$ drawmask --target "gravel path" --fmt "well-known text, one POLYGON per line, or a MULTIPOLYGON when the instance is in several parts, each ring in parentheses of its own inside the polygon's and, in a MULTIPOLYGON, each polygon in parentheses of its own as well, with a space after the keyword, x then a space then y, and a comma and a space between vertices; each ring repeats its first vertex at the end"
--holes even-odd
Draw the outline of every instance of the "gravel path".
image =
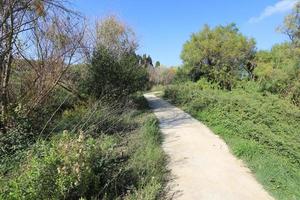
POLYGON ((168 168, 170 169, 172 178, 169 184, 169 191, 168 196, 173 199, 192 200, 272 200, 272 198, 255 179, 248 168, 239 160, 231 154, 226 143, 200 122, 181 110, 173 106, 167 102, 155 96, 154 93, 147 93, 145 96, 159 121, 161 130, 164 136, 163 149, 169 157, 169 161, 168 168))

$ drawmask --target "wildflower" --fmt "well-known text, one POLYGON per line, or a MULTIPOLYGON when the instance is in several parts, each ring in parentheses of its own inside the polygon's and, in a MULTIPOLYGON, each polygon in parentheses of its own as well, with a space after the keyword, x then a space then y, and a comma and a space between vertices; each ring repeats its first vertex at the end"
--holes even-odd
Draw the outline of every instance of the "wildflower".
POLYGON ((80 133, 77 141, 80 142, 84 140, 84 135, 83 131, 80 131, 80 133))
POLYGON ((67 129, 66 131, 65 129, 63 132, 63 135, 67 135, 68 133, 67 129))

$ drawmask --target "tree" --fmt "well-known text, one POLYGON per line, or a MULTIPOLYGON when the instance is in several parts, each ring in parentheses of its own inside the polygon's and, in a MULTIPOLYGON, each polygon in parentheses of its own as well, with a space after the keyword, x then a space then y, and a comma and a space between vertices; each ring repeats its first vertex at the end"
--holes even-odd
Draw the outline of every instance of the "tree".
POLYGON ((161 65, 159 61, 156 61, 155 66, 155 68, 160 67, 160 65, 161 65))
POLYGON ((19 47, 19 52, 20 58, 25 60, 26 64, 30 68, 25 78, 28 78, 23 83, 25 87, 25 94, 22 94, 22 103, 26 109, 26 112, 29 113, 36 107, 43 103, 43 102, 60 83, 67 72, 72 65, 82 58, 81 49, 85 47, 82 43, 85 32, 84 25, 80 24, 81 21, 73 20, 72 21, 66 16, 61 15, 60 17, 53 16, 47 20, 39 23, 37 22, 34 29, 29 33, 27 41, 27 49, 30 44, 30 51, 25 51, 23 45, 19 47))
POLYGON ((291 13, 285 17, 284 23, 279 27, 279 31, 285 34, 290 38, 289 42, 274 45, 270 51, 259 51, 256 56, 255 60, 257 66, 254 72, 257 80, 260 84, 262 89, 270 92, 278 94, 285 97, 289 97, 292 101, 294 103, 299 105, 300 101, 299 99, 300 93, 299 87, 300 69, 299 65, 300 61, 300 3, 298 2, 291 13))
MULTIPOLYGON (((26 61, 29 66, 34 63, 37 67, 37 64, 43 72, 46 72, 43 64, 44 62, 44 56, 35 51, 37 49, 43 49, 50 47, 46 45, 53 45, 49 48, 55 49, 56 45, 62 45, 57 55, 63 55, 63 52, 67 53, 65 57, 72 55, 72 53, 66 50, 70 45, 69 41, 76 42, 76 41, 63 34, 70 32, 63 32, 73 18, 74 20, 75 13, 64 6, 66 1, 62 0, 10 0, 6 1, 1 1, 0 8, 0 81, 0 110, 1 114, 0 119, 0 132, 6 132, 8 113, 10 109, 9 106, 12 103, 9 98, 10 80, 12 73, 12 66, 16 63, 15 60, 22 59, 26 61), (44 29, 47 25, 49 29, 56 27, 56 33, 45 30, 44 29), (47 38, 48 42, 47 44, 43 43, 39 40, 41 37, 47 38), (65 18, 70 22, 54 20, 60 15, 59 19, 65 18), (56 37, 51 39, 50 37, 56 37), (39 34, 39 39, 37 37, 39 34), (68 41, 67 39, 72 39, 68 41)), ((59 63, 63 64, 66 61, 60 56, 50 64, 48 66, 59 63)), ((41 71, 36 71, 39 77, 41 77, 41 71)), ((46 95, 50 94, 46 91, 46 95)))
POLYGON ((137 91, 145 88, 148 78, 146 69, 140 65, 140 58, 135 52, 138 46, 136 41, 135 34, 132 30, 122 22, 113 16, 110 16, 97 23, 97 39, 90 65, 89 66, 89 77, 87 90, 95 96, 98 97, 105 96, 111 98, 116 98, 125 97, 137 91))
POLYGON ((157 67, 148 69, 149 76, 149 80, 152 84, 156 84, 156 85, 160 84, 165 85, 170 84, 173 80, 175 76, 176 72, 176 68, 172 67, 168 67, 161 66, 157 67))
POLYGON ((153 64, 152 59, 150 55, 147 56, 146 54, 143 54, 143 56, 138 56, 140 66, 144 67, 145 68, 152 68, 153 66, 153 64))
POLYGON ((241 34, 235 24, 231 24, 226 26, 218 26, 212 29, 208 25, 204 26, 203 30, 197 33, 192 34, 191 39, 184 44, 181 55, 185 68, 189 68, 190 75, 194 81, 198 80, 202 75, 211 81, 218 82, 220 86, 230 90, 234 83, 234 81, 240 78, 245 74, 250 78, 253 78, 254 65, 253 61, 256 49, 254 39, 249 39, 241 34))
POLYGON ((146 84, 148 80, 147 72, 145 68, 141 67, 138 62, 138 57, 134 54, 128 54, 124 55, 120 60, 115 60, 113 56, 111 55, 109 50, 104 47, 99 47, 94 53, 89 69, 90 78, 88 91, 96 97, 100 97, 104 96, 108 98, 115 99, 119 99, 127 96, 137 91, 145 89, 146 84))
POLYGON ((292 12, 292 13, 286 16, 284 21, 283 25, 279 27, 279 31, 285 34, 289 37, 291 41, 296 47, 300 47, 300 2, 299 2, 297 3, 296 3, 292 12))
POLYGON ((98 47, 102 48, 103 47, 107 49, 115 58, 120 59, 122 58, 124 54, 129 54, 134 53, 137 49, 138 45, 134 31, 128 26, 123 22, 116 17, 114 16, 108 16, 102 20, 97 22, 96 29, 96 48, 98 47))
MULTIPOLYGON (((270 92, 279 94, 284 96, 293 95, 297 95, 293 92, 299 91, 295 89, 295 86, 299 84, 300 70, 299 65, 300 61, 299 57, 299 51, 293 47, 294 45, 288 42, 280 44, 274 45, 270 51, 259 51, 256 56, 256 63, 257 67, 254 71, 256 79, 260 84, 263 90, 266 90, 270 92)), ((295 101, 294 99, 291 100, 295 101)))

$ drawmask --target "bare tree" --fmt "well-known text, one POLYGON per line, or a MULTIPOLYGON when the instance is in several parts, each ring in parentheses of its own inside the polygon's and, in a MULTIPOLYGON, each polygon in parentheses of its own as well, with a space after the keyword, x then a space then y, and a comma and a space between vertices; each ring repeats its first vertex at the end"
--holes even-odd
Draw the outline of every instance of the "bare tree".
POLYGON ((101 46, 103 46, 111 52, 116 58, 120 58, 123 55, 127 53, 132 53, 136 51, 138 47, 138 43, 134 31, 127 25, 121 21, 115 16, 108 16, 102 20, 97 22, 96 27, 96 45, 101 46))
POLYGON ((149 77, 149 81, 154 84, 156 85, 160 84, 165 85, 170 84, 173 80, 175 76, 176 72, 176 69, 171 67, 170 68, 162 66, 161 66, 154 68, 150 68, 148 69, 149 77))
POLYGON ((76 57, 76 54, 80 48, 82 37, 83 39, 83 31, 75 29, 82 26, 79 23, 79 15, 65 7, 66 1, 62 0, 1 0, 0 3, 0 68, 0 90, 1 94, 0 103, 0 110, 1 114, 0 121, 0 131, 6 133, 7 124, 9 99, 9 85, 13 63, 14 59, 23 59, 31 69, 30 87, 28 87, 25 96, 30 96, 35 98, 26 98, 33 101, 27 111, 29 111, 40 103, 52 91, 76 57))
POLYGON ((62 79, 72 64, 75 63, 82 58, 81 54, 84 47, 83 40, 85 27, 80 22, 72 21, 68 18, 53 16, 52 18, 36 26, 28 37, 28 42, 32 45, 27 51, 22 49, 19 52, 24 60, 25 58, 32 70, 31 77, 28 86, 26 94, 26 110, 29 112, 38 105, 49 95, 62 79))

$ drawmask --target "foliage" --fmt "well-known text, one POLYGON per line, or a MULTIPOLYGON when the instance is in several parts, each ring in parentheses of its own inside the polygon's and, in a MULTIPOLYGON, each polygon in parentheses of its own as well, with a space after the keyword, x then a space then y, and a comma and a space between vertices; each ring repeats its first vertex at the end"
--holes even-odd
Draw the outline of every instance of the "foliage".
POLYGON ((16 2, 6 1, 1 1, 0 22, 1 20, 0 55, 0 131, 4 133, 10 128, 10 123, 16 123, 10 119, 10 113, 15 109, 14 105, 22 104, 27 114, 43 104, 56 88, 63 75, 74 61, 74 59, 82 56, 79 50, 82 46, 84 31, 81 18, 71 9, 66 8, 66 1, 60 0, 39 1, 25 0, 16 2))
POLYGON ((78 98, 78 99, 83 101, 88 99, 90 97, 87 93, 88 86, 89 72, 89 67, 87 63, 84 63, 80 64, 72 65, 69 70, 64 76, 62 82, 61 80, 59 84, 62 88, 78 98))
POLYGON ((1 193, 3 199, 45 199, 49 198, 54 199, 63 199, 80 198, 82 194, 87 194, 92 183, 96 184, 101 180, 97 180, 94 169, 95 168, 94 163, 100 163, 104 161, 101 159, 103 150, 98 142, 92 139, 85 139, 82 132, 78 137, 73 138, 66 131, 62 136, 52 139, 50 143, 44 142, 37 143, 32 151, 28 155, 28 159, 18 173, 20 175, 11 179, 8 184, 1 193))
POLYGON ((162 195, 165 178, 166 171, 165 166, 166 162, 166 158, 161 148, 161 141, 162 141, 158 125, 157 119, 153 116, 148 118, 141 130, 141 134, 134 137, 138 138, 133 139, 132 150, 136 149, 132 157, 129 161, 129 167, 134 171, 135 175, 139 181, 138 186, 131 194, 127 196, 127 199, 157 199, 162 195))
POLYGON ((299 30, 300 22, 300 2, 297 2, 294 7, 293 12, 288 15, 285 18, 283 25, 279 27, 279 31, 287 35, 290 39, 294 46, 300 47, 300 34, 299 30))
POLYGON ((295 86, 299 84, 299 77, 300 73, 299 62, 300 62, 299 57, 300 53, 298 48, 294 48, 291 43, 284 43, 282 44, 276 45, 269 51, 261 51, 257 53, 256 58, 256 62, 257 66, 254 72, 257 80, 260 84, 263 91, 268 91, 272 93, 279 94, 284 97, 290 98, 296 105, 299 100, 297 97, 299 95, 298 91, 295 86))
POLYGON ((22 103, 16 106, 15 110, 11 111, 10 114, 11 121, 10 126, 6 133, 7 134, 0 135, 0 157, 1 159, 0 164, 3 164, 2 160, 4 157, 13 155, 17 152, 24 150, 34 144, 38 138, 43 138, 47 137, 51 129, 56 125, 55 121, 60 119, 63 110, 69 109, 78 101, 74 96, 70 95, 64 90, 57 88, 52 94, 43 104, 37 107, 28 115, 24 117, 24 109, 22 103))
POLYGON ((57 0, 41 1, 26 0, 13 2, 8 1, 1 5, 0 18, 4 21, 1 25, 3 29, 0 41, 0 47, 4 49, 0 56, 0 158, 0 199, 110 199, 139 198, 156 199, 162 194, 165 170, 165 158, 160 146, 160 133, 155 119, 147 113, 147 102, 138 92, 146 88, 148 81, 147 68, 152 66, 152 60, 150 56, 143 57, 136 55, 137 44, 133 30, 115 17, 108 17, 97 24, 95 36, 87 35, 83 18, 77 13, 66 7, 68 1, 57 0))
POLYGON ((96 30, 96 37, 97 35, 96 42, 96 48, 101 48, 103 47, 109 51, 115 59, 119 59, 121 58, 126 54, 130 54, 134 53, 137 49, 138 45, 134 31, 128 26, 123 22, 115 16, 108 16, 102 20, 97 23, 96 30))
POLYGON ((110 98, 115 98, 115 99, 126 96, 125 97, 139 90, 143 90, 145 88, 148 78, 146 69, 139 66, 137 56, 134 54, 127 54, 123 56, 120 60, 116 60, 112 57, 107 49, 103 47, 99 47, 94 53, 91 63, 89 67, 89 75, 90 73, 89 86, 88 91, 96 97, 100 97, 104 95, 110 98))
POLYGON ((155 66, 156 67, 160 67, 161 65, 159 61, 156 61, 155 66))
POLYGON ((153 66, 153 64, 152 59, 150 55, 143 54, 142 56, 138 55, 139 62, 140 66, 144 67, 145 68, 152 68, 153 66))
MULTIPOLYGON (((0 177, 0 199, 75 199, 84 198, 89 199, 93 198, 102 199, 115 199, 122 196, 125 198, 132 199, 138 198, 155 199, 162 193, 165 170, 165 158, 160 146, 161 139, 157 123, 153 115, 145 114, 132 110, 121 119, 128 118, 132 124, 138 124, 135 128, 126 132, 127 137, 117 134, 111 135, 97 134, 88 134, 84 131, 77 134, 70 131, 65 131, 61 134, 52 137, 49 141, 45 140, 40 140, 24 155, 25 159, 20 163, 18 167, 11 171, 7 175, 0 177)), ((78 110, 74 110, 73 116, 82 114, 78 110)))
POLYGON ((170 67, 170 68, 162 66, 158 66, 158 67, 148 69, 149 76, 149 80, 152 85, 159 85, 157 84, 165 85, 170 84, 173 80, 175 76, 176 72, 176 68, 170 67))
POLYGON ((188 67, 180 67, 176 70, 176 74, 175 74, 173 82, 176 83, 181 83, 186 82, 191 80, 193 81, 197 80, 192 76, 189 75, 191 75, 190 70, 188 67))
POLYGON ((235 81, 244 76, 251 78, 254 67, 252 63, 255 53, 255 40, 247 38, 241 34, 235 24, 230 24, 226 26, 218 26, 212 29, 207 24, 200 32, 192 34, 191 39, 184 44, 181 56, 185 67, 189 70, 191 79, 196 82, 201 77, 205 77, 212 81, 219 83, 222 88, 231 89, 235 82, 235 81))
POLYGON ((238 157, 242 158, 253 171, 260 182, 278 199, 295 200, 300 198, 299 188, 300 178, 300 145, 299 137, 300 123, 300 109, 286 100, 282 99, 275 95, 268 93, 261 93, 259 84, 255 82, 251 82, 247 81, 239 83, 239 87, 229 91, 217 89, 213 86, 208 88, 207 81, 203 80, 197 83, 192 83, 180 84, 167 87, 165 93, 165 97, 169 99, 174 103, 182 107, 198 119, 204 122, 225 140, 232 150, 238 157))

